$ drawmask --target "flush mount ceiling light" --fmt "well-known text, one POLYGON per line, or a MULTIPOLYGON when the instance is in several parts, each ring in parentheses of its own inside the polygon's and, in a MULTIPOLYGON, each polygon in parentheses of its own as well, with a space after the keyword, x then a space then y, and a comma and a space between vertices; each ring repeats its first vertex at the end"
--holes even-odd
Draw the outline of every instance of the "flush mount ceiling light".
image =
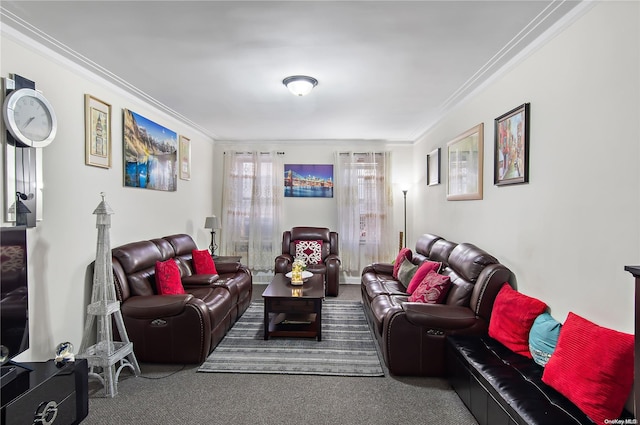
POLYGON ((282 81, 285 86, 295 95, 299 96, 303 96, 311 92, 311 91, 318 83, 317 79, 307 76, 298 75, 296 76, 290 76, 286 78, 282 81))

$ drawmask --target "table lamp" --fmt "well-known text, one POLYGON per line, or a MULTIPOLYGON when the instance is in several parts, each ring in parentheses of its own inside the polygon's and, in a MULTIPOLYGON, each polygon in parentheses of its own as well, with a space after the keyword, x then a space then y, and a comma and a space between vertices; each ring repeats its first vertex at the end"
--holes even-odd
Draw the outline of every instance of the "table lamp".
POLYGON ((212 256, 215 256, 215 252, 218 247, 215 242, 215 237, 216 229, 220 229, 220 223, 219 218, 215 216, 206 217, 205 223, 204 227, 207 229, 211 229, 211 242, 209 248, 212 256))

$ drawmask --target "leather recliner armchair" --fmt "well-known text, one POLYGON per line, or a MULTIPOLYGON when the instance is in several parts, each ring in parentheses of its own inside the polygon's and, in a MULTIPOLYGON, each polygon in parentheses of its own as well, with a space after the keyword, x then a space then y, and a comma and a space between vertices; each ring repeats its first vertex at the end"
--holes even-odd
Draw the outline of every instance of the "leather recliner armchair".
POLYGON ((322 241, 321 254, 321 262, 317 264, 307 264, 307 271, 317 274, 323 274, 325 281, 325 294, 331 296, 338 296, 339 290, 339 273, 340 265, 338 241, 338 233, 331 231, 327 228, 313 227, 295 227, 288 231, 283 232, 282 250, 282 254, 275 258, 275 273, 287 273, 291 270, 293 261, 296 256, 296 241, 322 241))

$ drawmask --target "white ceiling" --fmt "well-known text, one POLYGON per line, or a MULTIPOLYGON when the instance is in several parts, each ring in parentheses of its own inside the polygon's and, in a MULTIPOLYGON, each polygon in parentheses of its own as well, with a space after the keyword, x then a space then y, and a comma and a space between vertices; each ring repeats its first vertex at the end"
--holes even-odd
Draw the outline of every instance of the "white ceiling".
POLYGON ((554 0, 516 1, 122 1, 1 1, 2 23, 33 38, 86 67, 89 59, 91 69, 135 94, 155 99, 164 110, 190 121, 214 139, 234 141, 283 141, 358 140, 415 141, 443 113, 465 97, 579 3, 554 0), (314 76, 320 83, 308 96, 294 97, 281 83, 284 77, 299 74, 314 76))

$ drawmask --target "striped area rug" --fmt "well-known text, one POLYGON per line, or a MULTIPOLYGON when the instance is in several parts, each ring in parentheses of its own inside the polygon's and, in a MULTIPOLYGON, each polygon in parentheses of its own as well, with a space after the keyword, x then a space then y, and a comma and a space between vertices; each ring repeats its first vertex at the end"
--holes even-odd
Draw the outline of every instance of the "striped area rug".
POLYGON ((264 307, 262 301, 254 301, 241 318, 233 327, 198 370, 198 372, 214 372, 321 375, 375 377, 384 375, 377 349, 366 320, 361 302, 357 301, 341 301, 326 299, 323 304, 322 315, 322 342, 309 338, 295 338, 273 337, 266 341, 263 338, 263 321, 264 307))

